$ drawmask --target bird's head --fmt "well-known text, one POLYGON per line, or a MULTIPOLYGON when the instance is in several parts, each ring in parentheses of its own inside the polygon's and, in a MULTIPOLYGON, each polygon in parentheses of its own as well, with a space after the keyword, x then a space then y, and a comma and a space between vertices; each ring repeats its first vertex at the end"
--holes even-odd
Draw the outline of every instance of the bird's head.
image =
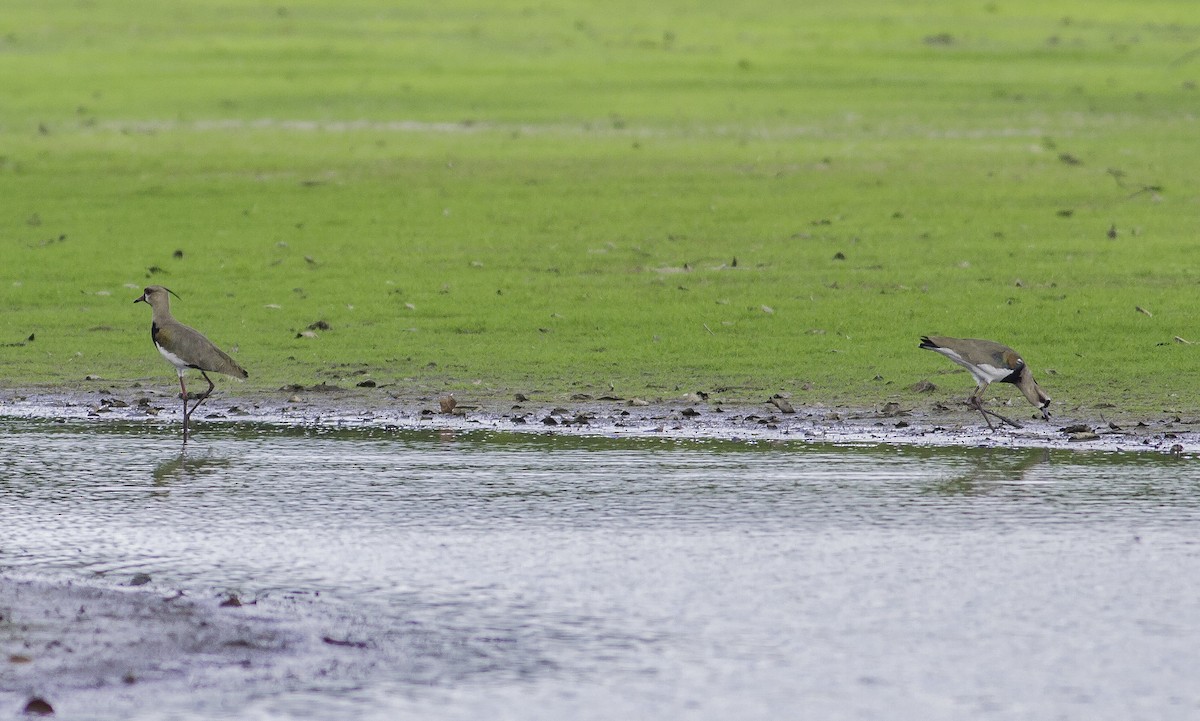
POLYGON ((173 295, 177 298, 180 297, 168 288, 158 285, 144 287, 144 291, 141 296, 133 301, 134 303, 141 302, 147 303, 153 307, 158 307, 158 303, 162 303, 164 307, 169 305, 169 298, 168 294, 173 295))

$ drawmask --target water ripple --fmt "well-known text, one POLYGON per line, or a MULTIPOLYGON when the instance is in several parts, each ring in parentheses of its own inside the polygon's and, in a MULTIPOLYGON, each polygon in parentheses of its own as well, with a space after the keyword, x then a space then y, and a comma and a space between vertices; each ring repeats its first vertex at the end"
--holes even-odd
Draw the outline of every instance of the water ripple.
MULTIPOLYGON (((316 710, 352 706, 362 718, 407 714, 431 718, 658 718, 663 716, 777 718, 805 703, 817 717, 1003 718, 1025 707, 1044 717, 1083 710, 1093 718, 1135 707, 1140 688, 1170 691, 1194 708, 1200 700, 1182 671, 1198 659, 1178 631, 1200 622, 1200 564, 1192 530, 1200 518, 1200 466, 1165 457, 1032 450, 902 449, 718 442, 672 443, 594 438, 238 427, 207 430, 184 453, 164 431, 6 421, 0 432, 0 566, 55 577, 151 575, 157 584, 200 592, 226 591, 262 599, 311 598, 338 610, 347 637, 370 639, 376 655, 340 678, 358 677, 352 692, 315 686, 316 710), (1191 661, 1164 666, 1164 653, 1191 661)), ((257 693, 266 714, 296 709, 296 697, 257 693)))

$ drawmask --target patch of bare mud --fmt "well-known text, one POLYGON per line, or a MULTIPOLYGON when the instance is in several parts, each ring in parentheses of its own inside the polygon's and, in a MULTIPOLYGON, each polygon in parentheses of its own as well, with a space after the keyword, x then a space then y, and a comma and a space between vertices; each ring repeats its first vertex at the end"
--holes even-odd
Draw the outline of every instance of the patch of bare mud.
MULTIPOLYGON (((800 442, 845 444, 1082 449, 1190 454, 1200 448, 1200 420, 1169 414, 1154 418, 1118 417, 1107 411, 1080 411, 1043 420, 1018 405, 999 409, 1022 424, 1019 429, 999 424, 990 430, 976 411, 934 403, 927 408, 903 408, 892 402, 872 409, 811 405, 794 407, 787 399, 769 398, 758 404, 714 402, 700 394, 648 401, 634 398, 575 396, 569 401, 544 400, 516 394, 511 400, 490 395, 481 399, 399 395, 376 388, 343 388, 322 384, 308 387, 294 386, 272 393, 217 394, 192 417, 200 438, 205 425, 244 422, 306 426, 504 431, 509 432, 765 442, 800 442)), ((71 420, 142 422, 170 428, 180 423, 179 399, 141 388, 107 389, 96 392, 0 390, 0 416, 71 420)))
POLYGON ((301 591, 248 600, 225 594, 194 595, 148 583, 137 585, 11 576, 0 569, 0 717, 37 716, 82 719, 343 718, 391 718, 392 714, 374 707, 359 692, 369 687, 429 689, 498 674, 497 668, 531 674, 550 664, 545 655, 555 641, 532 633, 501 638, 465 624, 431 627, 417 621, 395 622, 405 608, 357 606, 301 591))
POLYGON ((163 593, 136 587, 120 588, 0 576, 0 711, 49 714, 47 708, 34 702, 39 698, 55 715, 78 718, 117 717, 149 684, 156 695, 223 685, 231 675, 260 682, 280 680, 297 670, 288 663, 300 648, 313 645, 304 631, 258 612, 252 605, 235 606, 228 598, 193 599, 178 593, 163 593))

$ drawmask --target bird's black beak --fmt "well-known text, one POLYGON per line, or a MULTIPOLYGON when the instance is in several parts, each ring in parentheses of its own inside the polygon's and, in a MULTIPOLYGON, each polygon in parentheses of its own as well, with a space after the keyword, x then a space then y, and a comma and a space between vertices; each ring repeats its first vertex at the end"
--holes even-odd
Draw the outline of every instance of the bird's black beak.
POLYGON ((133 301, 134 303, 141 302, 147 302, 145 294, 143 294, 143 295, 133 301))

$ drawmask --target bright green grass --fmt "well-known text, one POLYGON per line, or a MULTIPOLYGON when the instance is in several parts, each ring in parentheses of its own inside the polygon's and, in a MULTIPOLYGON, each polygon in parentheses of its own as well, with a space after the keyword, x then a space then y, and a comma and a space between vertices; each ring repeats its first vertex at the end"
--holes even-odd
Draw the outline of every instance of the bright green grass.
POLYGON ((422 393, 450 386, 484 393, 608 391, 648 397, 727 387, 726 396, 754 400, 778 391, 828 403, 920 402, 906 386, 928 376, 944 387, 934 398, 965 396, 972 383, 938 356, 915 349, 922 332, 995 338, 1018 347, 1055 400, 1070 406, 1112 400, 1129 409, 1197 409, 1197 349, 1172 339, 1200 340, 1194 309, 1200 274, 1200 89, 1200 25, 1191 2, 764 2, 733 10, 728 2, 524 4, 470 0, 402 9, 387 1, 173 4, 130 0, 101 3, 8 2, 0 18, 0 340, 0 362, 4 384, 75 383, 86 375, 173 384, 173 374, 149 345, 149 310, 131 303, 151 281, 175 289, 174 313, 235 353, 258 388, 370 377, 422 393), (333 326, 312 339, 295 336, 318 319, 333 326))

